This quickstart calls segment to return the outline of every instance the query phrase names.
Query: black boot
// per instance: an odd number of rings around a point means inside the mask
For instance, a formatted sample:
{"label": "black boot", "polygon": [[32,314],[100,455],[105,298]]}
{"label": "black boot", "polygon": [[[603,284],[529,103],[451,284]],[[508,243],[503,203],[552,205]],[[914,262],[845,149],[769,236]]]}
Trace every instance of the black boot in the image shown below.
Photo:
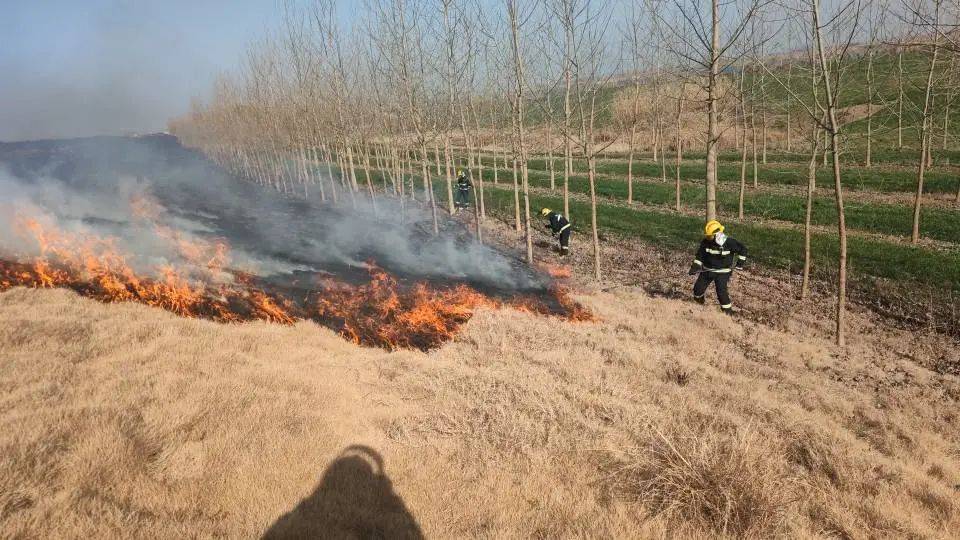
{"label": "black boot", "polygon": [[705,303],[705,298],[703,297],[698,297],[694,296],[694,301],[699,304],[702,305],[706,304]]}
{"label": "black boot", "polygon": [[733,309],[732,307],[724,308],[721,307],[721,312],[729,316],[733,316],[735,314]]}

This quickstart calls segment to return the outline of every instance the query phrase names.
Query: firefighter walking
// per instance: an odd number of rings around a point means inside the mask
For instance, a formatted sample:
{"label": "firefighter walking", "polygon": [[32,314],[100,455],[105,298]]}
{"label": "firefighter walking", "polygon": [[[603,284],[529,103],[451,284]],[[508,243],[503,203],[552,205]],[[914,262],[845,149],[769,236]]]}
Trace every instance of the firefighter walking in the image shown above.
{"label": "firefighter walking", "polygon": [[457,175],[457,195],[455,203],[455,207],[458,209],[469,208],[470,204],[470,191],[472,187],[472,183],[462,170],[458,170]]}
{"label": "firefighter walking", "polygon": [[555,212],[548,208],[542,208],[540,212],[541,216],[547,218],[549,222],[544,226],[555,235],[559,237],[559,251],[561,255],[567,255],[569,252],[569,242],[571,230],[571,225],[567,219],[559,212]]}
{"label": "firefighter walking", "polygon": [[704,227],[705,238],[701,241],[694,261],[689,270],[689,275],[698,275],[693,290],[694,300],[704,305],[706,291],[710,284],[714,283],[721,309],[725,314],[733,314],[733,305],[728,292],[728,284],[733,271],[746,263],[747,255],[747,248],[741,243],[725,234],[725,227],[716,220],[710,220]]}

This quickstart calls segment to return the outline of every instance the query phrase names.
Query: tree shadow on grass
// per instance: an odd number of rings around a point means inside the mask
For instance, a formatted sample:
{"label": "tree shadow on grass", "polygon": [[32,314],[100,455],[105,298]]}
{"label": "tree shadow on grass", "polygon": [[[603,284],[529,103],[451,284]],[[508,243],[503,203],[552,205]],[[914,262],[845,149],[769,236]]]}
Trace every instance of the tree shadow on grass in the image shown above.
{"label": "tree shadow on grass", "polygon": [[291,511],[278,518],[263,535],[263,540],[330,538],[385,539],[424,539],[419,526],[401,499],[394,491],[391,482],[385,473],[382,457],[370,447],[355,445],[346,448],[327,468],[318,485],[310,496],[304,499]]}

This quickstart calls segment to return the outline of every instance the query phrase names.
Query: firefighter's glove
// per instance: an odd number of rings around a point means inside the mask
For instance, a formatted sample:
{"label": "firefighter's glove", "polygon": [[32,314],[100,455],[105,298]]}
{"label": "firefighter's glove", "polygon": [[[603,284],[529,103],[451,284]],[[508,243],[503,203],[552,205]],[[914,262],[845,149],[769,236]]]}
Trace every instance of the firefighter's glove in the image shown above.
{"label": "firefighter's glove", "polygon": [[688,272],[689,275],[695,275],[701,271],[701,265],[699,265],[695,263],[693,263],[690,268]]}

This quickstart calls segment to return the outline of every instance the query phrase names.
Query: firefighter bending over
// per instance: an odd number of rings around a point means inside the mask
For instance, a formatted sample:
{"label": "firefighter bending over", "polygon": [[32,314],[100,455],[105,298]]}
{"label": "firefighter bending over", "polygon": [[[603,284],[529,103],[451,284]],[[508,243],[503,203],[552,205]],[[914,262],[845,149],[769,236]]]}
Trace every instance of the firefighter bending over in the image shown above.
{"label": "firefighter bending over", "polygon": [[743,244],[724,234],[725,228],[717,220],[712,220],[705,224],[704,231],[705,237],[701,242],[694,261],[689,271],[690,276],[699,274],[694,286],[693,295],[695,300],[702,305],[705,301],[705,293],[711,282],[715,284],[717,295],[722,311],[727,314],[733,314],[732,303],[728,290],[728,284],[733,271],[746,263],[747,249]]}
{"label": "firefighter bending over", "polygon": [[457,170],[457,195],[455,203],[455,207],[458,209],[469,208],[470,204],[470,191],[472,187],[472,184],[465,174],[463,170]]}
{"label": "firefighter bending over", "polygon": [[554,236],[559,236],[559,251],[561,255],[567,255],[569,251],[569,241],[571,230],[571,224],[561,213],[552,211],[548,208],[542,208],[540,214],[549,220],[545,227],[551,230]]}

